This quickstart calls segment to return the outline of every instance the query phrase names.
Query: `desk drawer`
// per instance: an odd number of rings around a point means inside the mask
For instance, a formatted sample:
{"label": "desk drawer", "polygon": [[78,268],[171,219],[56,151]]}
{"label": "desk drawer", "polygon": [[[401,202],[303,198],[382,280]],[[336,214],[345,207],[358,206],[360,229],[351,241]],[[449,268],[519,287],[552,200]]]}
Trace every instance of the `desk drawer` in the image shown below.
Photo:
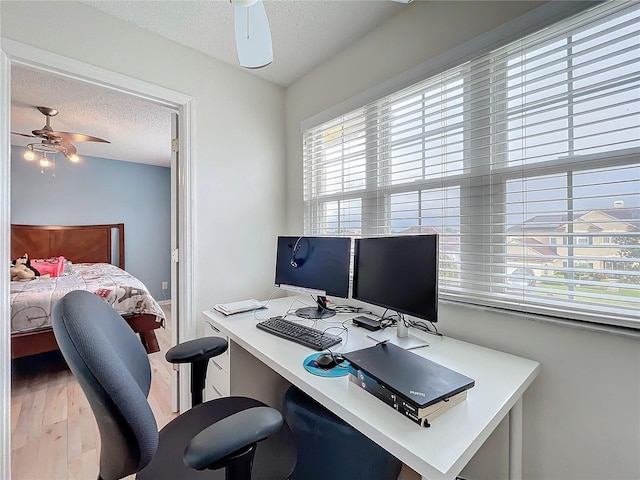
{"label": "desk drawer", "polygon": [[[212,361],[216,363],[221,369],[228,373],[229,373],[229,348],[224,353],[213,358],[212,357]],[[216,327],[212,325],[208,322],[205,322],[205,336],[214,336],[224,338],[227,342],[229,341],[228,337],[222,334]]]}
{"label": "desk drawer", "polygon": [[208,382],[207,382],[204,393],[204,401],[208,401],[215,400],[215,399],[223,397],[223,395],[219,392]]}
{"label": "desk drawer", "polygon": [[[209,362],[206,381],[205,394],[207,400],[209,400],[223,396],[229,396],[230,392],[230,376],[229,372],[230,366],[230,353],[228,348],[224,353],[212,358]],[[220,332],[216,327],[205,321],[205,335],[210,336],[221,337],[228,341],[228,337]]]}
{"label": "desk drawer", "polygon": [[210,361],[207,372],[207,383],[213,388],[214,392],[219,394],[221,396],[229,396],[230,392],[230,374],[224,370],[214,361]]}

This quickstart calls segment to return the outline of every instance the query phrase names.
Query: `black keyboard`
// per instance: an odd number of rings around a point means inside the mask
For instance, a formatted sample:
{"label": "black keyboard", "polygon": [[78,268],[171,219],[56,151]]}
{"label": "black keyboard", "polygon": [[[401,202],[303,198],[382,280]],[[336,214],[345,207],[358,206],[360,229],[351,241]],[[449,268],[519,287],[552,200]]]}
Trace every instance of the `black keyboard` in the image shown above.
{"label": "black keyboard", "polygon": [[286,320],[281,317],[273,317],[269,319],[256,324],[257,328],[272,334],[303,345],[319,351],[329,348],[343,341],[339,336],[325,333],[319,330]]}

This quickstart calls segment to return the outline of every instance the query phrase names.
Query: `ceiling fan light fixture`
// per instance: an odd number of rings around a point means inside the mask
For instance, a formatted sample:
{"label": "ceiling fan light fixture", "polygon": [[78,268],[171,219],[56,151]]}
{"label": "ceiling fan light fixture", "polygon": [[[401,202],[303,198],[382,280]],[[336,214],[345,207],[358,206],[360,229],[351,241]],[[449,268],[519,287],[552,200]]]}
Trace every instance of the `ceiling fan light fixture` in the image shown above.
{"label": "ceiling fan light fixture", "polygon": [[54,153],[60,152],[66,155],[66,150],[63,146],[50,143],[44,141],[41,143],[36,143],[28,144],[27,148],[33,152],[36,152],[44,154],[51,153],[56,154]]}
{"label": "ceiling fan light fixture", "polygon": [[[39,160],[40,172],[43,174],[45,169],[51,169],[53,172],[52,176],[55,177],[55,154],[60,153],[66,157],[72,163],[77,164],[82,160],[77,154],[77,150],[75,146],[72,142],[91,142],[110,143],[109,141],[99,138],[79,133],[54,131],[51,125],[51,117],[58,115],[59,112],[51,107],[36,107],[46,118],[46,124],[41,130],[33,130],[31,135],[18,132],[10,132],[13,134],[31,138],[41,138],[41,143],[31,143],[26,146],[27,150],[23,155],[25,160],[30,161],[35,161],[38,157],[37,153],[42,155]],[[52,157],[48,158],[49,153]]]}

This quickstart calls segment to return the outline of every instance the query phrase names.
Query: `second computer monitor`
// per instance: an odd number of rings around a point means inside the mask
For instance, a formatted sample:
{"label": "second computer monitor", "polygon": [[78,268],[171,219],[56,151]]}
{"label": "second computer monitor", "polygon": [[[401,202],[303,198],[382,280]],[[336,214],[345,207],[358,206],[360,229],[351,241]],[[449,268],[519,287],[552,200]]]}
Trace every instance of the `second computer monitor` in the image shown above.
{"label": "second computer monitor", "polygon": [[355,239],[355,252],[353,298],[385,308],[432,322],[437,322],[438,300],[438,271],[439,249],[438,235],[414,235]]}
{"label": "second computer monitor", "polygon": [[336,314],[326,308],[326,295],[347,298],[349,294],[349,278],[351,247],[351,239],[346,237],[279,236],[278,239],[275,274],[275,286],[288,290],[315,295],[318,306],[299,310],[295,314],[308,318],[324,318]]}

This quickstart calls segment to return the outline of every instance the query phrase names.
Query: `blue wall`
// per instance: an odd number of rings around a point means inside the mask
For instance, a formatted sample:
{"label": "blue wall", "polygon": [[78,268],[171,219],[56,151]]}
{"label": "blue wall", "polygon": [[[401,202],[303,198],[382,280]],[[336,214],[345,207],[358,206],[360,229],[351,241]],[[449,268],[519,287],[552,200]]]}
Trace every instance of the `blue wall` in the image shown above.
{"label": "blue wall", "polygon": [[[11,183],[11,222],[19,224],[70,225],[112,223],[125,223],[125,262],[126,270],[142,281],[157,300],[169,299],[171,290],[170,253],[171,170],[167,167],[152,166],[93,157],[83,156],[80,164],[73,164],[64,157],[56,154],[55,179],[47,169],[42,175],[36,162],[28,162],[23,159],[24,147],[12,146]],[[169,289],[163,292],[161,286],[163,281],[168,281]]]}

